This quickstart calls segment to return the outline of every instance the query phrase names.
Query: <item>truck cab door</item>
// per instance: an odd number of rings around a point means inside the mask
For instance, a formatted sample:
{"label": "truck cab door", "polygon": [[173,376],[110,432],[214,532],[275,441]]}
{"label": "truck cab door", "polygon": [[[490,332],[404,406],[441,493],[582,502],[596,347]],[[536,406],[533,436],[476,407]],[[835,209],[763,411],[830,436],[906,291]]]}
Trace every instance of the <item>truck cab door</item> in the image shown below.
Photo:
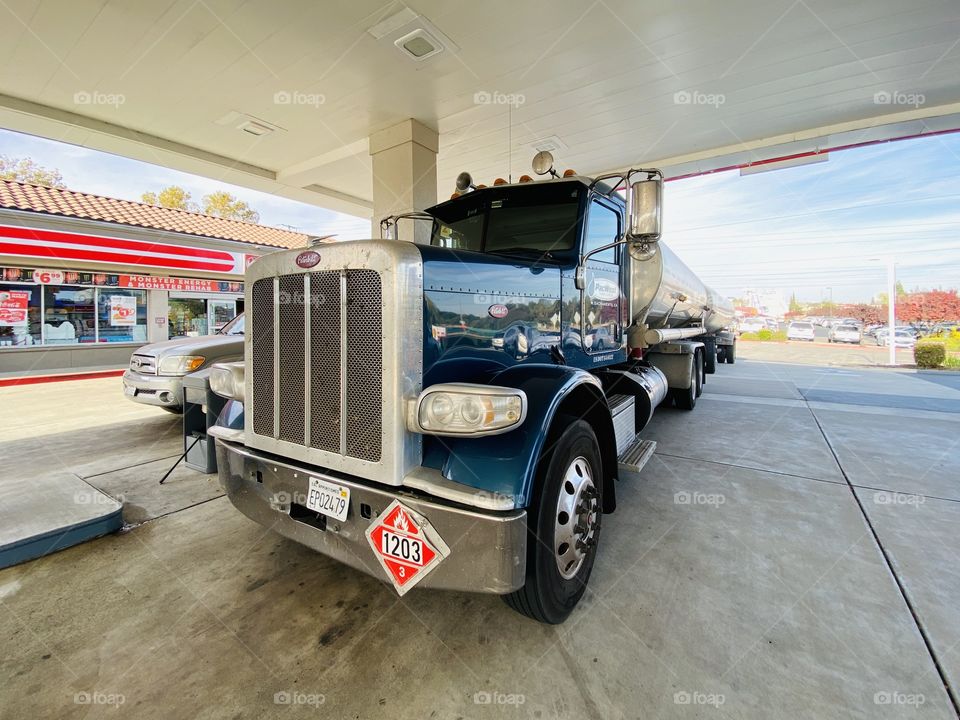
{"label": "truck cab door", "polygon": [[[591,256],[585,264],[584,288],[581,292],[580,313],[579,323],[584,352],[591,354],[606,353],[622,348],[624,342],[621,318],[621,311],[624,300],[621,296],[619,255],[622,247],[614,247]],[[614,205],[600,199],[595,199],[590,203],[584,229],[583,253],[616,241],[621,235],[621,217]]]}

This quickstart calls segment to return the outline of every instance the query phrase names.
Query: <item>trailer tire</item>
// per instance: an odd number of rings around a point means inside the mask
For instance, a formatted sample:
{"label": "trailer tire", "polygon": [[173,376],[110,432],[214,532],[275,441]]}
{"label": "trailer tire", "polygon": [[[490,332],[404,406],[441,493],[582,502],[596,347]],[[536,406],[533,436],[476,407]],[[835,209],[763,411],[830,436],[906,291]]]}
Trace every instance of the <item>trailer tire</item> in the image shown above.
{"label": "trailer tire", "polygon": [[712,339],[705,340],[704,370],[706,374],[715,374],[718,360],[717,354],[718,350],[716,340],[711,338]]}
{"label": "trailer tire", "polygon": [[[518,612],[542,623],[560,624],[568,617],[583,595],[596,557],[602,518],[602,465],[599,444],[592,427],[584,420],[576,419],[564,429],[550,451],[541,457],[527,520],[528,531],[527,546],[526,581],[523,587],[503,597],[507,605]],[[585,549],[568,540],[585,539],[588,543]],[[584,505],[583,511],[575,515],[573,511]]]}
{"label": "trailer tire", "polygon": [[689,388],[672,388],[670,392],[676,407],[683,410],[694,410],[698,396],[697,389],[697,377],[698,373],[697,362],[692,363],[690,383]]}
{"label": "trailer tire", "polygon": [[697,383],[696,392],[696,396],[701,397],[706,380],[705,364],[704,359],[704,354],[702,350],[697,350],[694,354],[694,364],[696,371]]}
{"label": "trailer tire", "polygon": [[736,341],[724,347],[724,362],[728,364],[734,364],[736,357]]}

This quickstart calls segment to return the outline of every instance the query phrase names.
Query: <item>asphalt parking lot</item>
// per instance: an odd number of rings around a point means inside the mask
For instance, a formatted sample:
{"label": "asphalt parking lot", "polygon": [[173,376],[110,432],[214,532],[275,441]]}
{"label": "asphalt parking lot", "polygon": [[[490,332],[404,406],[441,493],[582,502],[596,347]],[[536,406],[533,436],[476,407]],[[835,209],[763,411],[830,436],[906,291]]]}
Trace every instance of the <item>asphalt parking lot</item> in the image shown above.
{"label": "asphalt parking lot", "polygon": [[163,487],[156,483],[180,452],[179,418],[125,400],[117,377],[0,389],[0,477],[69,473],[123,501],[127,530],[0,572],[0,635],[7,640],[0,662],[0,717],[252,718],[302,716],[341,718],[955,718],[946,686],[960,687],[960,495],[956,460],[960,442],[960,375],[740,361],[712,375],[694,413],[661,408],[645,435],[658,441],[658,452],[640,475],[621,478],[618,511],[605,519],[600,552],[587,595],[567,623],[556,627],[541,626],[512,612],[496,597],[415,590],[400,600],[389,586],[324,558],[247,520],[222,497],[216,478],[180,468]]}

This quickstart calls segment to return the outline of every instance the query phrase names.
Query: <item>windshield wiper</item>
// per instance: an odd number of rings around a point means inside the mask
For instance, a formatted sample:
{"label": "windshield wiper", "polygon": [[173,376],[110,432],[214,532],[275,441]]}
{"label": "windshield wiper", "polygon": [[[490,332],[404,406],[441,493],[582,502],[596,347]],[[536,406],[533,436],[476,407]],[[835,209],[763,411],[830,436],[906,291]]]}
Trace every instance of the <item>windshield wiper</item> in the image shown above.
{"label": "windshield wiper", "polygon": [[524,248],[508,248],[486,251],[490,254],[512,255],[511,254],[535,255],[537,258],[536,263],[545,258],[552,261],[556,261],[555,257],[549,250],[545,251],[533,248]]}

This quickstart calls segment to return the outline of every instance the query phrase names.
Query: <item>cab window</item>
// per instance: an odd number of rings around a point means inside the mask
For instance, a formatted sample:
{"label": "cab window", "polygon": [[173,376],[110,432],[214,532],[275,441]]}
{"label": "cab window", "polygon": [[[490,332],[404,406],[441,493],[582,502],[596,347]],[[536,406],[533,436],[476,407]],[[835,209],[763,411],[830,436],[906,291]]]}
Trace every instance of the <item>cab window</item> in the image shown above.
{"label": "cab window", "polygon": [[[590,206],[585,232],[584,253],[616,241],[620,236],[619,216],[617,212],[605,205],[597,201],[593,201]],[[616,256],[617,248],[611,248],[600,253],[594,255],[588,260],[612,263],[616,263]]]}

